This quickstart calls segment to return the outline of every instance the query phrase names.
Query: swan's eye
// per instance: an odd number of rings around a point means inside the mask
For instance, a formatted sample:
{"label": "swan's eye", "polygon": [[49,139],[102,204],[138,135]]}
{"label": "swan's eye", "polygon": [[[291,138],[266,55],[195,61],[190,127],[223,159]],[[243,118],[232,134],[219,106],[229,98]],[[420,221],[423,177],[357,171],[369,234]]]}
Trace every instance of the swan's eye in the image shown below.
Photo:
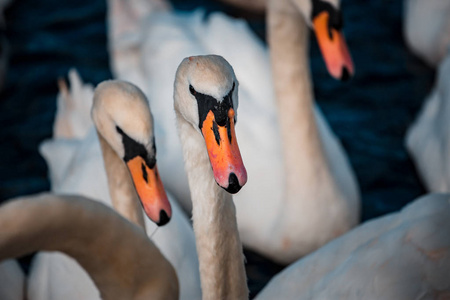
{"label": "swan's eye", "polygon": [[189,85],[189,89],[191,94],[195,96],[197,92],[196,91],[192,86],[193,85]]}

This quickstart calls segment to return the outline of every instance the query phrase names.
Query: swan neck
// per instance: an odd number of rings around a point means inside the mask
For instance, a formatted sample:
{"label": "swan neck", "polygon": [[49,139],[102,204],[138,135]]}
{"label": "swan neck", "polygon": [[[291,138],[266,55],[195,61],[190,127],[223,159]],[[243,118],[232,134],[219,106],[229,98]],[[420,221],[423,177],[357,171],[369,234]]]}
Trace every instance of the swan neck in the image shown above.
{"label": "swan neck", "polygon": [[193,205],[193,226],[196,239],[196,244],[199,257],[199,264],[203,299],[248,299],[248,292],[242,247],[237,226],[235,207],[231,196],[216,184],[210,164],[204,140],[201,135],[192,126],[179,116],[177,116],[181,141],[182,141],[185,164]]}
{"label": "swan neck", "polygon": [[117,154],[98,130],[97,133],[100,143],[102,151],[104,164],[108,180],[109,191],[113,207],[123,216],[140,227],[145,231],[145,224],[142,210],[138,196],[128,170],[124,162]]}
{"label": "swan neck", "polygon": [[308,56],[308,47],[309,29],[303,16],[291,1],[283,0],[269,1],[268,18],[269,42],[271,54],[271,61],[281,134],[283,157],[285,166],[287,199],[289,199],[289,193],[297,194],[298,182],[304,182],[304,178],[319,169],[323,168],[314,164],[323,164],[326,160],[324,155],[314,114],[314,103]]}
{"label": "swan neck", "polygon": [[[136,299],[130,295],[152,295],[156,299],[178,299],[178,282],[174,269],[142,231],[100,203],[77,196],[59,196],[48,194],[44,194],[11,201],[0,208],[0,260],[16,257],[38,251],[60,251],[74,258],[89,274],[99,289],[103,299]],[[139,257],[139,264],[136,264],[136,257]]]}

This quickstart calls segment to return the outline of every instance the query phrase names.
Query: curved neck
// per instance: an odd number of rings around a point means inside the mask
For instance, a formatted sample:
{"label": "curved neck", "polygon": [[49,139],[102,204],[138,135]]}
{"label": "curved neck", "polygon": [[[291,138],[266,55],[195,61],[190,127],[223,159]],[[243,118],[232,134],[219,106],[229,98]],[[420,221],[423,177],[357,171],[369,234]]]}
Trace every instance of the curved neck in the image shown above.
{"label": "curved neck", "polygon": [[235,208],[231,196],[215,183],[203,137],[195,129],[177,114],[180,137],[182,142],[186,170],[193,203],[193,225],[196,238],[196,244],[199,257],[199,264],[203,299],[248,299],[248,292],[242,247],[237,227]]}
{"label": "curved neck", "polygon": [[97,133],[100,143],[102,151],[105,169],[107,174],[109,190],[113,207],[122,215],[132,222],[138,225],[145,231],[145,224],[142,210],[138,196],[128,170],[124,162],[116,153],[109,144],[97,130]]}
{"label": "curved neck", "polygon": [[313,94],[309,68],[308,53],[308,28],[303,17],[296,6],[288,0],[276,0],[268,2],[268,40],[270,47],[272,68],[282,141],[282,147],[286,178],[286,188],[287,198],[298,196],[299,182],[305,182],[305,178],[318,178],[313,175],[327,163],[324,155],[315,118]]}
{"label": "curved neck", "polygon": [[[1,206],[0,211],[0,260],[19,256],[37,251],[60,251],[74,258],[89,274],[99,289],[103,299],[136,299],[145,295],[155,297],[155,299],[178,299],[178,283],[176,274],[173,268],[156,247],[141,230],[101,203],[77,196],[58,196],[50,194],[44,194],[15,200]],[[138,257],[139,263],[135,263]]]}

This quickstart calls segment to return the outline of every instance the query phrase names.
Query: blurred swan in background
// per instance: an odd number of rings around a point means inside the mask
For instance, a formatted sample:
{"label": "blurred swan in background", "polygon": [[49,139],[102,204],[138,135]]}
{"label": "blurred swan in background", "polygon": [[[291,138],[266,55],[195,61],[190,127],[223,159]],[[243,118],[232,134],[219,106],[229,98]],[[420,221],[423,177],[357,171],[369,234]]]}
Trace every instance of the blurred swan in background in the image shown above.
{"label": "blurred swan in background", "polygon": [[415,121],[408,130],[406,137],[406,146],[413,159],[419,174],[427,189],[432,192],[443,192],[450,193],[450,100],[450,51],[447,56],[439,66],[437,74],[437,78],[434,88],[425,100],[423,107]]}
{"label": "blurred swan in background", "polygon": [[[110,206],[114,192],[109,193],[107,176],[102,156],[102,152],[96,131],[91,120],[83,119],[83,115],[92,107],[92,101],[94,93],[92,86],[83,84],[76,71],[72,70],[69,74],[71,90],[69,91],[65,85],[61,85],[62,90],[58,98],[58,108],[55,121],[54,138],[41,144],[40,150],[49,165],[49,174],[53,192],[60,194],[79,194],[102,202]],[[144,220],[147,233],[152,236],[152,240],[174,267],[179,277],[180,289],[180,299],[199,299],[201,295],[197,255],[192,227],[182,211],[168,193],[172,207],[172,218],[170,222],[156,231],[156,225],[147,218],[139,220]],[[90,289],[95,291],[95,287],[81,268],[72,260],[63,254],[45,253],[40,253],[35,257],[32,269],[32,277],[36,281],[30,283],[29,295],[41,295],[39,299],[60,298],[61,287],[74,291],[81,289]],[[129,122],[137,122],[137,118],[130,118]],[[131,180],[127,179],[124,183],[131,185]],[[133,201],[138,196],[130,195]],[[123,198],[130,197],[122,194]],[[75,131],[79,133],[72,136]]]}
{"label": "blurred swan in background", "polygon": [[[266,252],[269,257],[277,257],[278,262],[289,263],[314,250],[349,230],[359,222],[360,208],[359,193],[355,177],[342,147],[319,111],[315,107],[309,68],[308,41],[308,26],[313,29],[329,72],[334,78],[346,80],[353,75],[353,64],[342,33],[342,18],[339,6],[334,1],[268,1],[268,41],[271,53],[272,68],[282,143],[282,156],[284,164],[284,181],[282,191],[278,196],[278,209],[272,229],[266,233]],[[257,247],[264,248],[261,242]],[[257,206],[256,198],[252,203]],[[252,210],[248,206],[246,211]]]}
{"label": "blurred swan in background", "polygon": [[26,278],[24,273],[17,262],[16,260],[8,259],[0,262],[0,299],[5,300],[21,300],[25,299],[26,283]]}
{"label": "blurred swan in background", "polygon": [[388,300],[407,299],[444,299],[450,295],[450,204],[450,195],[432,194],[420,198],[403,208],[401,212],[389,214],[366,222],[307,256],[292,264],[273,278],[257,296],[256,299],[344,299],[348,300],[367,299],[384,299]]}
{"label": "blurred swan in background", "polygon": [[[92,294],[92,289],[87,288],[71,289],[66,290],[69,294],[61,293],[45,299],[126,299],[178,299],[178,284],[175,270],[154,244],[150,241],[142,230],[125,219],[103,204],[78,196],[61,196],[49,194],[20,197],[0,206],[0,260],[20,256],[41,250],[52,251],[60,251],[74,258],[86,271],[91,277],[100,291]],[[69,282],[59,288],[62,289],[77,282]],[[27,299],[42,299],[29,294]],[[9,290],[13,291],[16,286],[12,285]],[[53,285],[59,282],[48,282]],[[44,285],[43,289],[50,287]]]}
{"label": "blurred swan in background", "polygon": [[[280,43],[295,39],[296,46],[287,44],[273,55],[273,65],[282,64],[285,69],[278,69],[272,76],[268,50],[243,21],[237,20],[220,13],[214,13],[205,18],[203,11],[181,13],[172,11],[166,7],[159,9],[143,9],[121,0],[108,1],[109,43],[112,70],[116,78],[127,80],[140,86],[148,97],[155,117],[156,140],[160,152],[165,154],[158,160],[161,175],[167,189],[173,193],[187,212],[192,210],[184,172],[181,147],[174,125],[175,116],[171,105],[173,78],[179,61],[188,55],[216,54],[225,57],[233,67],[240,84],[240,124],[236,129],[240,139],[240,148],[248,170],[249,182],[235,198],[239,230],[244,245],[281,263],[289,263],[348,230],[359,221],[359,193],[355,178],[341,145],[329,128],[313,101],[308,69],[307,48],[307,26],[322,27],[317,35],[324,36],[329,27],[336,36],[341,36],[334,28],[340,26],[340,13],[336,3],[324,1],[275,1],[269,5],[270,27],[286,20],[291,25],[269,30],[269,40],[277,35]],[[337,44],[328,43],[344,51],[327,51],[326,57],[333,52],[342,55],[334,62],[343,60],[346,64],[328,62],[330,73],[339,78],[352,75],[353,67],[343,39],[339,38]],[[297,56],[287,62],[281,62],[280,52],[287,51],[290,45]],[[290,88],[285,90],[279,84],[275,98],[273,79],[280,84],[284,81],[291,83]],[[291,156],[282,158],[291,147],[300,151],[295,159]],[[277,107],[277,102],[283,93],[286,105]],[[302,16],[321,16],[313,21]],[[290,119],[279,128],[279,120]],[[321,44],[323,49],[327,48],[326,38]],[[291,100],[295,109],[291,110],[288,105]],[[293,29],[293,24],[301,27]],[[291,138],[297,135],[296,141]]]}
{"label": "blurred swan in background", "polygon": [[450,43],[450,1],[446,0],[403,0],[404,8],[403,29],[406,42],[412,51],[432,67],[437,67],[446,55],[448,47]]}
{"label": "blurred swan in background", "polygon": [[415,53],[432,66],[437,67],[437,76],[434,88],[425,100],[422,108],[413,124],[409,128],[406,135],[406,146],[413,159],[419,174],[427,189],[432,192],[450,192],[450,160],[448,154],[450,150],[450,88],[448,83],[450,79],[450,2],[445,0],[432,0],[428,1],[418,0],[404,1],[405,9],[405,17],[404,28],[406,41]]}

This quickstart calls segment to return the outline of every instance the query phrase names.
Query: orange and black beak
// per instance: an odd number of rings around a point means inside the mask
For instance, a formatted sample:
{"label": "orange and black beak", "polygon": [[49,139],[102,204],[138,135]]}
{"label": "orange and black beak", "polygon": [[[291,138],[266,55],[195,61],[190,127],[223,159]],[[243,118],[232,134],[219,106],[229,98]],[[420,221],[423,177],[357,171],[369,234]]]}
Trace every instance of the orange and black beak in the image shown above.
{"label": "orange and black beak", "polygon": [[347,80],[353,75],[354,71],[353,63],[349,52],[343,35],[340,29],[337,28],[330,25],[330,13],[327,11],[322,11],[313,18],[314,31],[316,35],[318,42],[320,48],[325,61],[325,63],[329,72],[334,78],[342,80]]}
{"label": "orange and black beak", "polygon": [[235,120],[235,113],[233,108],[229,108],[227,112],[227,118],[224,126],[219,126],[216,120],[214,113],[210,110],[203,121],[201,128],[206,145],[215,180],[217,184],[230,193],[237,193],[247,181],[247,175],[238,146],[236,138],[234,126]]}
{"label": "orange and black beak", "polygon": [[129,170],[138,195],[145,212],[149,218],[159,226],[163,226],[169,222],[172,214],[171,206],[159,175],[156,164],[153,165],[153,168],[150,168],[144,159],[140,156],[136,156],[126,162],[126,163]]}

